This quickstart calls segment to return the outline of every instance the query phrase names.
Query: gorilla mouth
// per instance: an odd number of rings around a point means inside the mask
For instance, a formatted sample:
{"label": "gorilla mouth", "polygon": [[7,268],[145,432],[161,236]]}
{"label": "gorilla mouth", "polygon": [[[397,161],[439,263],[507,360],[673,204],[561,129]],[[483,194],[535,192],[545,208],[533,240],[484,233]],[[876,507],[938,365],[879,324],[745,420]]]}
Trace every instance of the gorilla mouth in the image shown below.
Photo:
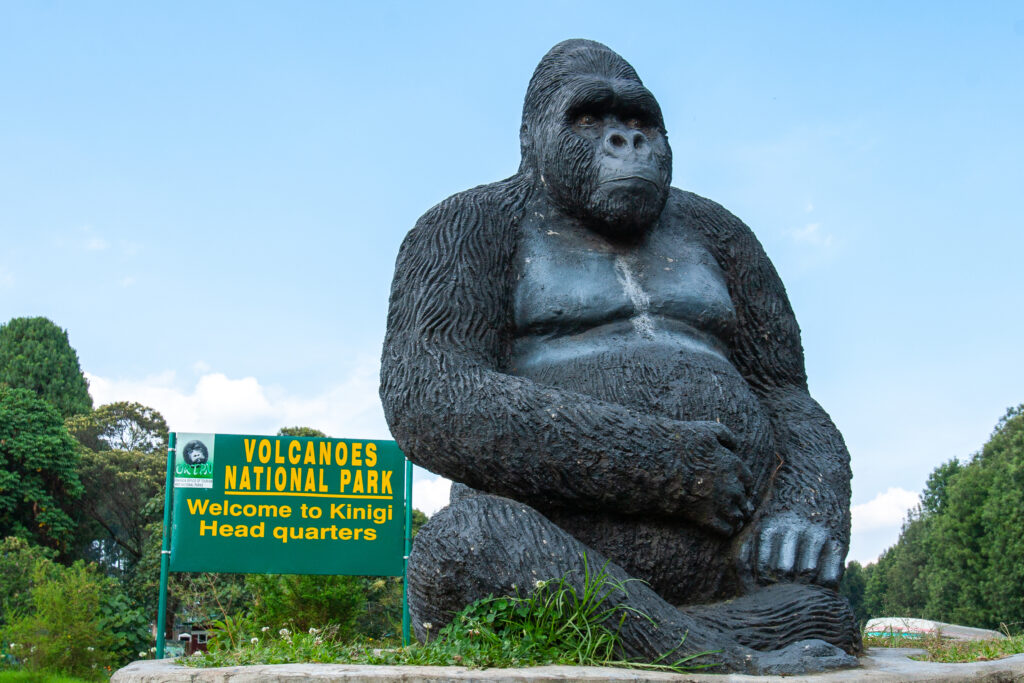
{"label": "gorilla mouth", "polygon": [[656,179],[645,175],[631,174],[629,175],[624,175],[607,178],[600,181],[600,185],[627,182],[643,181],[660,189],[661,183]]}

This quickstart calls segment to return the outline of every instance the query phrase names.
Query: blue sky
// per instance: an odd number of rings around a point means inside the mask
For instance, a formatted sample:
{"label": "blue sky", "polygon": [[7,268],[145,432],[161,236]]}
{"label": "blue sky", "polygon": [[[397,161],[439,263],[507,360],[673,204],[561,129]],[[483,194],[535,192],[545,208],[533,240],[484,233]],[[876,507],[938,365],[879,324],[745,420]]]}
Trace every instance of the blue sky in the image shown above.
{"label": "blue sky", "polygon": [[[0,9],[0,319],[43,314],[68,330],[98,403],[127,399],[153,405],[180,431],[258,432],[303,423],[339,436],[388,437],[375,390],[389,285],[399,242],[421,213],[453,192],[511,175],[518,165],[518,128],[523,93],[536,62],[556,42],[573,36],[601,40],[630,60],[662,105],[674,152],[674,184],[723,203],[754,229],[783,278],[802,328],[811,390],[844,432],[853,460],[854,559],[870,560],[897,538],[900,520],[936,464],[977,451],[1007,407],[1024,402],[1024,365],[1021,361],[1024,223],[1019,205],[1024,177],[1024,7],[1019,3],[584,3],[504,3],[137,3],[7,2]],[[446,484],[420,472],[416,497],[427,508],[443,504]]]}

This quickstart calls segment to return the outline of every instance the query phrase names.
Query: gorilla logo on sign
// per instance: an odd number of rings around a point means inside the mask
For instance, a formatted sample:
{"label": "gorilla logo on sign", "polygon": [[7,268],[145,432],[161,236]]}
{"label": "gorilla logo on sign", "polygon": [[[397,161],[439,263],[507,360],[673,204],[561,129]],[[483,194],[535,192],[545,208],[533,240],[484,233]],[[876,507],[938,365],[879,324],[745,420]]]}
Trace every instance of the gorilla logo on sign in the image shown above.
{"label": "gorilla logo on sign", "polygon": [[207,447],[202,441],[196,440],[191,440],[185,446],[182,453],[182,457],[187,464],[192,466],[204,464],[209,460],[209,452]]}
{"label": "gorilla logo on sign", "polygon": [[397,259],[382,364],[381,395],[391,430],[410,460],[454,480],[451,504],[433,517],[416,538],[409,565],[411,605],[420,638],[424,621],[443,625],[461,607],[488,594],[508,595],[539,580],[565,576],[581,590],[585,565],[607,568],[616,579],[639,578],[608,598],[636,610],[619,629],[624,655],[653,660],[669,652],[719,651],[704,658],[725,670],[786,674],[852,665],[861,640],[848,603],[836,593],[849,540],[849,456],[842,438],[825,411],[808,394],[799,330],[779,277],[750,228],[714,202],[670,186],[672,158],[660,107],[629,64],[603,44],[574,39],[557,45],[543,58],[530,81],[523,110],[520,170],[509,179],[454,195],[426,213],[405,239]]}

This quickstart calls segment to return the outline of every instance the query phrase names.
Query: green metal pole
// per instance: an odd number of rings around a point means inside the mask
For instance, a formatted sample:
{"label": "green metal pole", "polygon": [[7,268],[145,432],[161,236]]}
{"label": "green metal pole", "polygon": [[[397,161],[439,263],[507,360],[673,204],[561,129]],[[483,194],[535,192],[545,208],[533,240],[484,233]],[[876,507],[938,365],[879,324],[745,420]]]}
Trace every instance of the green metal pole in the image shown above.
{"label": "green metal pole", "polygon": [[410,460],[405,459],[405,547],[404,556],[403,591],[402,639],[403,646],[408,646],[411,640],[410,631],[410,616],[408,598],[408,561],[411,550],[412,536],[411,522],[412,518],[412,486],[413,466]]}
{"label": "green metal pole", "polygon": [[167,590],[169,567],[171,523],[171,508],[173,492],[173,483],[175,452],[176,434],[172,432],[169,437],[165,486],[165,500],[163,524],[163,536],[160,563],[160,576],[156,650],[156,659],[164,659],[165,639],[165,629],[167,601]]}

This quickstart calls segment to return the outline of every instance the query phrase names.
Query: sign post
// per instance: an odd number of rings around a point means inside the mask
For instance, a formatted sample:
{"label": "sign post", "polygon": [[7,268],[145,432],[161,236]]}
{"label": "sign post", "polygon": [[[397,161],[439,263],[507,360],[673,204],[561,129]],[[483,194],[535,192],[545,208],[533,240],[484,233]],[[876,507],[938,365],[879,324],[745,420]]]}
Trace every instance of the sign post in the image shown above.
{"label": "sign post", "polygon": [[[163,657],[168,571],[405,576],[410,546],[412,468],[394,441],[214,434],[170,434],[161,573],[157,658]],[[403,644],[410,638],[407,593],[403,580]]]}
{"label": "sign post", "polygon": [[410,618],[408,598],[408,574],[407,570],[412,540],[412,523],[411,519],[412,505],[412,480],[413,474],[412,461],[405,460],[405,480],[406,484],[405,497],[406,501],[405,516],[405,546],[403,559],[404,563],[403,576],[403,588],[402,639],[403,647],[409,646],[410,640]]}
{"label": "sign post", "polygon": [[173,470],[175,458],[175,440],[176,434],[172,432],[169,436],[165,488],[165,499],[163,523],[163,534],[160,563],[159,604],[158,608],[156,658],[161,660],[164,656],[165,642],[166,614],[166,598],[168,578],[170,548],[171,511]]}

